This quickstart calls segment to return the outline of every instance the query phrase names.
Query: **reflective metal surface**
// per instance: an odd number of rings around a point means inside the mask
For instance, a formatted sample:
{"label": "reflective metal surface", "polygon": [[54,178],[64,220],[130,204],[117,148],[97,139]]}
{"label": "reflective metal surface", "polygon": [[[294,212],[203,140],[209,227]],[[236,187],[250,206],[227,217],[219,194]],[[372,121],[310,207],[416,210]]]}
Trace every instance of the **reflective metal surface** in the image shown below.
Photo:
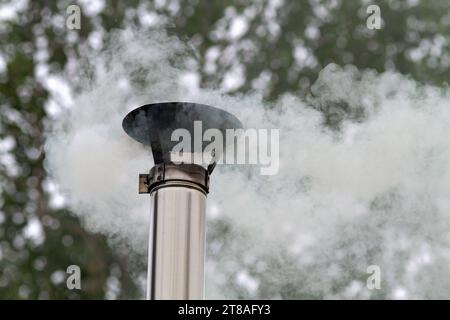
{"label": "reflective metal surface", "polygon": [[210,129],[220,130],[224,138],[223,146],[232,141],[225,139],[227,129],[243,128],[241,122],[232,114],[223,110],[205,105],[186,102],[164,102],[144,105],[130,112],[123,120],[122,127],[129,136],[142,144],[150,146],[155,166],[148,174],[139,174],[139,193],[150,193],[152,210],[150,231],[147,299],[202,299],[204,284],[205,226],[205,204],[209,186],[209,177],[221,152],[215,149],[207,163],[203,163],[203,156],[199,162],[196,155],[202,155],[209,142],[202,140],[200,144],[193,138],[189,149],[181,155],[173,149],[179,141],[172,141],[172,135],[176,129],[183,129],[193,136],[203,138],[203,131]]}
{"label": "reflective metal surface", "polygon": [[197,185],[187,182],[182,186],[173,181],[168,182],[151,192],[151,221],[150,230],[147,299],[203,299],[204,283],[205,230],[205,216],[206,194]]}

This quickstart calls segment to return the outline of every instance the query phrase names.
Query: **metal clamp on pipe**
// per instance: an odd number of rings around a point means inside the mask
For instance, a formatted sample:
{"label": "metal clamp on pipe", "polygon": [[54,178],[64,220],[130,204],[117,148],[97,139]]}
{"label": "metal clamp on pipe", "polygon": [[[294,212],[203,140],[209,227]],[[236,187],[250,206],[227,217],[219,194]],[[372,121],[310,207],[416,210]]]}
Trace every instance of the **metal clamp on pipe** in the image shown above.
{"label": "metal clamp on pipe", "polygon": [[150,193],[158,189],[170,186],[183,186],[189,188],[194,188],[206,194],[209,192],[209,171],[200,165],[194,164],[187,164],[161,163],[156,165],[151,169],[149,174],[139,174],[139,193],[141,194]]}

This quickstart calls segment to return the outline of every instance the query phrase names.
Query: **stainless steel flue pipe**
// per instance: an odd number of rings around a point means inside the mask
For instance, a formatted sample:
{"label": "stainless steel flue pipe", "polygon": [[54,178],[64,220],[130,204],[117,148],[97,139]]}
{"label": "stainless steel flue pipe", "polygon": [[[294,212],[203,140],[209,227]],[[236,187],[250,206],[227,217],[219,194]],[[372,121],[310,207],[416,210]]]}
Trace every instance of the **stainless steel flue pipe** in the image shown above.
{"label": "stainless steel flue pipe", "polygon": [[151,196],[151,217],[149,241],[149,257],[147,291],[147,299],[203,299],[204,289],[205,226],[206,197],[208,190],[209,172],[201,166],[194,164],[159,164],[152,168],[149,175],[140,175],[140,192],[145,193],[149,192]]}
{"label": "stainless steel flue pipe", "polygon": [[[193,161],[180,163],[172,161],[172,149],[179,141],[172,141],[172,133],[177,129],[183,129],[192,135],[196,134],[194,123],[200,121],[204,130],[213,129],[220,130],[225,138],[225,130],[243,127],[239,120],[229,113],[213,107],[192,103],[170,102],[145,105],[132,111],[125,117],[122,125],[127,134],[136,140],[151,147],[155,165],[148,174],[140,174],[139,179],[139,193],[150,193],[151,203],[151,218],[149,236],[149,248],[147,294],[147,299],[202,299],[204,294],[205,224],[206,198],[209,188],[209,177],[222,150],[214,150],[213,163],[206,164]],[[197,144],[193,140],[189,153],[195,154],[202,153],[205,146],[204,142]],[[227,141],[223,141],[223,146],[227,146]]]}

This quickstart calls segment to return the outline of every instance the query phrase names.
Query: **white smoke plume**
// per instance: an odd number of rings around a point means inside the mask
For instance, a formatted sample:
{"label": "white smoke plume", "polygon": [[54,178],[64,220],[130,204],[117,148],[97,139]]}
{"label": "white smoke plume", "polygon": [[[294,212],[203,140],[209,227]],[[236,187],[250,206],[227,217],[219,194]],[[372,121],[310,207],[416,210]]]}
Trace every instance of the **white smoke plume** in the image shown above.
{"label": "white smoke plume", "polygon": [[[213,172],[208,207],[208,217],[213,231],[216,219],[225,219],[245,235],[223,243],[209,243],[207,297],[213,298],[260,297],[264,298],[303,297],[332,298],[440,298],[450,295],[450,241],[450,95],[448,90],[419,84],[405,76],[390,72],[379,74],[349,66],[328,65],[322,70],[307,100],[287,94],[271,105],[264,102],[260,93],[230,96],[217,89],[199,88],[195,83],[196,53],[187,44],[159,29],[146,32],[132,30],[116,31],[100,53],[89,55],[80,64],[79,81],[85,85],[73,93],[74,107],[46,138],[46,169],[67,193],[72,212],[81,217],[89,230],[106,234],[117,241],[124,241],[139,253],[147,249],[148,197],[137,195],[137,174],[147,172],[152,166],[150,152],[123,133],[121,122],[126,113],[142,104],[165,101],[187,101],[208,104],[231,111],[249,128],[280,128],[280,172],[273,176],[260,176],[258,168],[241,166],[219,167]],[[368,290],[366,286],[368,265],[378,265],[381,270],[381,290]],[[236,275],[233,281],[242,285],[242,292],[238,295],[227,286],[229,273]],[[269,264],[262,260],[270,256]]]}

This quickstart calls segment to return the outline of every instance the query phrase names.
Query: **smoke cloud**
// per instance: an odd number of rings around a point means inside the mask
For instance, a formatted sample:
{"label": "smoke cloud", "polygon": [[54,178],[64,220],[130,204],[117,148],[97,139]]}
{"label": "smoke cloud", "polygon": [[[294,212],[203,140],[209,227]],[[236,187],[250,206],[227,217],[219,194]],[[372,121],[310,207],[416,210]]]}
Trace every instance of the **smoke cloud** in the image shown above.
{"label": "smoke cloud", "polygon": [[[218,89],[199,88],[195,80],[196,53],[189,45],[159,29],[146,32],[129,29],[115,32],[100,53],[86,54],[86,58],[79,62],[78,84],[83,86],[73,90],[73,109],[61,117],[46,141],[46,169],[67,195],[71,210],[80,217],[88,229],[106,234],[114,241],[127,244],[139,254],[147,251],[147,226],[150,211],[148,197],[137,195],[138,173],[146,173],[152,166],[150,152],[122,132],[121,122],[126,113],[142,104],[166,101],[188,101],[212,105],[234,113],[247,128],[280,128],[280,169],[276,176],[260,176],[258,166],[218,166],[212,176],[208,205],[209,235],[219,235],[218,221],[226,221],[232,228],[234,237],[208,242],[207,273],[207,298],[284,298],[444,298],[450,295],[450,220],[450,169],[450,99],[448,90],[419,84],[405,76],[391,72],[379,74],[349,66],[328,65],[321,71],[306,100],[289,94],[270,104],[265,102],[260,92],[230,96]],[[369,290],[366,286],[367,268],[376,264],[381,270],[381,290]],[[237,287],[230,286],[230,276]]]}

